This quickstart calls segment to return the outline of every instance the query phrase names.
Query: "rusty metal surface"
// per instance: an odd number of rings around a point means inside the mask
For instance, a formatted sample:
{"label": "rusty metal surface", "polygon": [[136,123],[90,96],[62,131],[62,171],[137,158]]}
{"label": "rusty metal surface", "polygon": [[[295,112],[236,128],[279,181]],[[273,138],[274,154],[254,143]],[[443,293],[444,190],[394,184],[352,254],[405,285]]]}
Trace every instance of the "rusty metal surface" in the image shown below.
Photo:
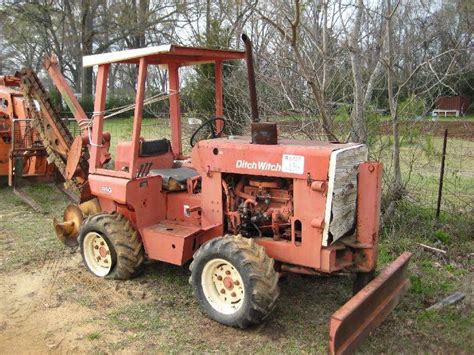
{"label": "rusty metal surface", "polygon": [[39,204],[31,197],[24,191],[17,187],[13,187],[13,193],[24,202],[32,208],[35,212],[44,214],[45,212]]}
{"label": "rusty metal surface", "polygon": [[20,85],[20,79],[14,76],[8,75],[4,75],[6,76],[0,76],[0,86],[13,87],[19,87]]}
{"label": "rusty metal surface", "polygon": [[357,225],[355,242],[351,245],[354,249],[354,258],[356,262],[353,271],[368,272],[375,270],[377,261],[377,253],[379,229],[382,191],[382,186],[383,164],[378,162],[365,162],[359,165],[358,172],[357,211],[356,221]]}
{"label": "rusty metal surface", "polygon": [[68,205],[64,211],[64,215],[63,222],[60,222],[55,219],[53,221],[53,225],[58,239],[64,244],[71,247],[77,246],[78,242],[77,238],[79,234],[80,227],[84,219],[83,214],[81,210],[78,206],[74,205]]}
{"label": "rusty metal surface", "polygon": [[277,125],[274,123],[265,122],[263,123],[251,123],[251,130],[252,144],[274,145],[278,143]]}
{"label": "rusty metal surface", "polygon": [[80,229],[85,217],[99,213],[102,210],[98,200],[95,198],[79,205],[71,204],[66,207],[63,217],[63,222],[60,222],[54,218],[53,224],[57,237],[61,242],[70,247],[78,246],[78,237]]}
{"label": "rusty metal surface", "polygon": [[[33,125],[38,132],[42,142],[48,154],[48,162],[54,163],[61,174],[66,180],[66,187],[81,197],[81,191],[84,184],[84,179],[75,178],[68,180],[66,172],[66,168],[67,156],[73,141],[73,137],[67,128],[65,124],[56,113],[44,88],[35,73],[30,69],[23,69],[19,74],[21,81],[21,89],[33,120]],[[88,167],[87,156],[81,156],[78,166],[83,172],[82,176],[87,176]],[[40,111],[38,111],[34,99],[40,105]]]}
{"label": "rusty metal surface", "polygon": [[80,128],[83,135],[87,134],[86,126],[89,121],[87,116],[85,112],[74,94],[73,90],[70,88],[60,70],[58,64],[58,59],[53,56],[47,56],[44,61],[44,66],[53,82],[61,94],[64,100],[74,116]]}
{"label": "rusty metal surface", "polygon": [[409,281],[407,277],[408,264],[412,254],[408,252],[405,252],[386,268],[372,281],[332,315],[330,322],[329,345],[329,352],[332,354],[349,354],[353,353],[364,339],[373,329],[383,322],[386,317],[395,307],[398,303],[401,295],[406,291],[409,286]]}
{"label": "rusty metal surface", "polygon": [[82,156],[82,149],[83,141],[81,136],[77,136],[70,147],[68,154],[66,165],[65,176],[68,180],[72,179],[77,172],[78,167]]}

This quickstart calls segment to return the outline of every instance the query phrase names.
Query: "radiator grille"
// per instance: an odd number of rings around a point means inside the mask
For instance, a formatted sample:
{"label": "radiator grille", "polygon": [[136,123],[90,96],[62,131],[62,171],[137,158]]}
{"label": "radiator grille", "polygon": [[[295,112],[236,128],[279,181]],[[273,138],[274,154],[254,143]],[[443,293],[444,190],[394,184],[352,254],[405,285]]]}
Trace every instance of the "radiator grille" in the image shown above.
{"label": "radiator grille", "polygon": [[329,170],[328,196],[326,204],[325,219],[325,225],[323,233],[323,245],[327,246],[353,230],[355,223],[357,203],[357,174],[359,164],[367,160],[367,149],[366,145],[358,145],[352,147],[336,150],[331,155]]}

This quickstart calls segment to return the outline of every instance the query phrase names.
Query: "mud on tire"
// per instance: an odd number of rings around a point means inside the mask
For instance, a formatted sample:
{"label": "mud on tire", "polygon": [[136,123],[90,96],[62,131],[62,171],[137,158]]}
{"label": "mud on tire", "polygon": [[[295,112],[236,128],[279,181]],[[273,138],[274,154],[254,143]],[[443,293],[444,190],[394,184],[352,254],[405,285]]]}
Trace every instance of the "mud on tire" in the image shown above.
{"label": "mud on tire", "polygon": [[[143,246],[138,234],[134,229],[130,221],[123,216],[115,212],[113,213],[102,213],[91,216],[85,220],[80,230],[79,241],[82,258],[88,270],[97,276],[113,279],[126,280],[135,276],[141,271],[144,258]],[[86,255],[92,255],[86,249],[88,244],[87,239],[92,237],[96,236],[101,243],[105,245],[108,249],[110,268],[99,274],[94,270],[94,265],[87,261]]]}
{"label": "mud on tire", "polygon": [[[259,323],[267,317],[271,312],[279,295],[278,276],[274,269],[274,261],[266,253],[263,247],[256,244],[253,239],[245,238],[239,235],[228,235],[211,240],[206,243],[195,253],[193,261],[190,266],[191,274],[189,281],[192,286],[193,292],[203,310],[210,318],[228,326],[244,328]],[[235,269],[243,282],[243,298],[238,302],[242,302],[236,310],[231,312],[221,312],[213,303],[213,298],[206,294],[211,286],[204,286],[206,274],[204,271],[209,264],[217,262],[228,263],[229,271],[224,271],[231,275]],[[218,287],[217,293],[225,290]],[[213,277],[218,275],[213,273]]]}

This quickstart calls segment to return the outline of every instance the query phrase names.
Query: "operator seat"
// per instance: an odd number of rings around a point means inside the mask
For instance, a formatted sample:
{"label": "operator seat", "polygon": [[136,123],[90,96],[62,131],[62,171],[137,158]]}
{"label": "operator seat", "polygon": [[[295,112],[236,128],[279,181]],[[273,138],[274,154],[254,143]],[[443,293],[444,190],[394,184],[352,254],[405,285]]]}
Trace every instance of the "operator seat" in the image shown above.
{"label": "operator seat", "polygon": [[167,153],[171,151],[171,146],[169,140],[165,138],[161,139],[151,140],[141,140],[140,143],[139,156],[143,157],[156,156]]}
{"label": "operator seat", "polygon": [[187,189],[187,179],[200,175],[194,169],[183,167],[178,167],[180,168],[162,169],[151,169],[148,175],[151,176],[161,176],[163,181],[163,189],[169,191],[181,191]]}

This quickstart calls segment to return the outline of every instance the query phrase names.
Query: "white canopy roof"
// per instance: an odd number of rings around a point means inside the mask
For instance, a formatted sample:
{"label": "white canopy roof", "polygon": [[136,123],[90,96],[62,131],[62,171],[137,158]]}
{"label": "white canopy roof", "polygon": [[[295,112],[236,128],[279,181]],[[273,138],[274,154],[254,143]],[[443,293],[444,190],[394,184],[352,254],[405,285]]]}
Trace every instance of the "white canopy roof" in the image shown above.
{"label": "white canopy roof", "polygon": [[169,52],[171,48],[171,44],[166,44],[168,45],[163,45],[143,48],[126,50],[114,52],[93,55],[85,56],[83,58],[83,67],[90,67],[96,65],[118,62],[129,60],[161,53]]}
{"label": "white canopy roof", "polygon": [[164,45],[106,53],[86,56],[83,57],[83,67],[89,67],[102,64],[117,63],[138,63],[138,59],[142,57],[150,57],[158,63],[155,64],[166,64],[171,61],[186,65],[198,63],[213,62],[217,60],[228,60],[243,59],[245,55],[244,51],[198,48],[180,46],[169,44]]}

